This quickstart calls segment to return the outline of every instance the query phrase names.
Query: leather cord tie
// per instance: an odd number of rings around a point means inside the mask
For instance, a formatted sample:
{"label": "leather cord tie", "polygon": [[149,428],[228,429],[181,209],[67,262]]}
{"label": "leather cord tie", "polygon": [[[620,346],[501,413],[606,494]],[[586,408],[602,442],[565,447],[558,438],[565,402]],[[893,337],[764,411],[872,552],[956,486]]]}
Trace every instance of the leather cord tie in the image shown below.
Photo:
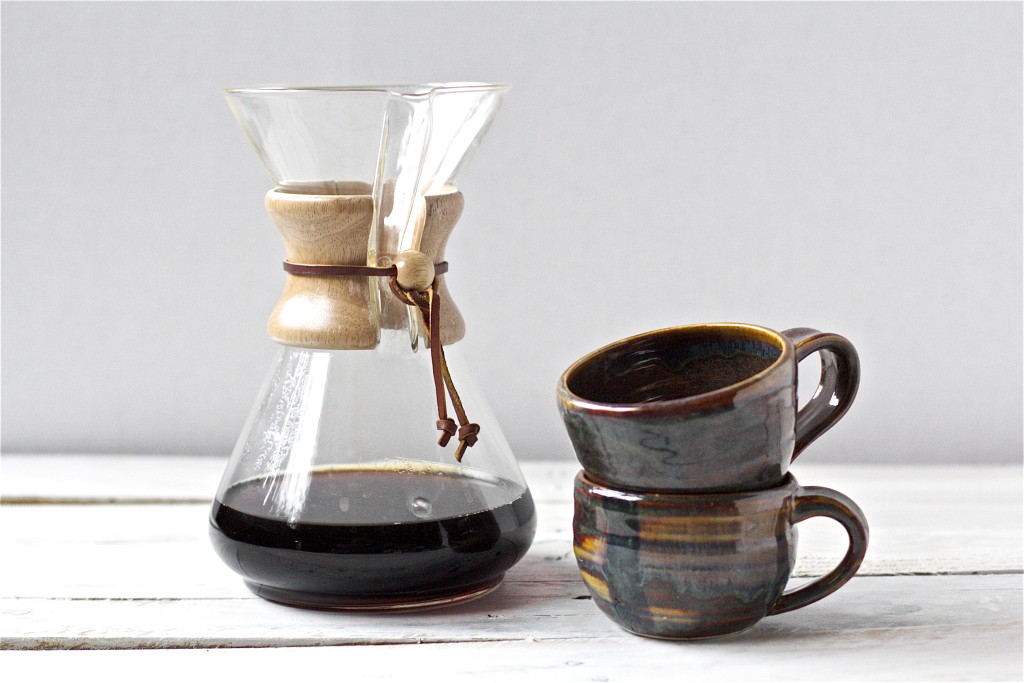
{"label": "leather cord tie", "polygon": [[[437,443],[444,448],[452,437],[457,435],[459,443],[455,453],[456,460],[461,462],[466,450],[477,442],[480,429],[478,424],[470,422],[451,377],[441,343],[440,298],[436,291],[436,276],[448,272],[448,262],[433,264],[425,254],[417,251],[407,251],[397,255],[394,266],[382,267],[355,265],[326,265],[283,262],[284,270],[290,274],[324,277],[363,276],[388,277],[391,291],[400,302],[418,309],[428,333],[438,417],[436,428],[442,432]],[[458,420],[458,424],[448,416],[446,408],[449,397]]]}

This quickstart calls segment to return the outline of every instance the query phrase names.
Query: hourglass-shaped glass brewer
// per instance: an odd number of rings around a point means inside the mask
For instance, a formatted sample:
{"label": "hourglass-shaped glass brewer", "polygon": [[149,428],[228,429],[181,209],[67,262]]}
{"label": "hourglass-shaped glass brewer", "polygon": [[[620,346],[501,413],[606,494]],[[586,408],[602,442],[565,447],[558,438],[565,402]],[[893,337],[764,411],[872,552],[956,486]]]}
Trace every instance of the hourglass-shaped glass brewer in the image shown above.
{"label": "hourglass-shaped glass brewer", "polygon": [[432,84],[420,86],[237,89],[225,91],[230,106],[277,185],[266,196],[267,209],[285,240],[287,281],[267,327],[273,340],[283,345],[229,461],[211,512],[213,544],[224,561],[261,597],[293,605],[323,608],[384,610],[444,605],[483,595],[499,584],[505,571],[523,556],[534,537],[535,515],[531,494],[483,394],[475,387],[456,346],[466,326],[444,282],[444,248],[464,205],[453,180],[488,127],[507,87],[487,84]]}

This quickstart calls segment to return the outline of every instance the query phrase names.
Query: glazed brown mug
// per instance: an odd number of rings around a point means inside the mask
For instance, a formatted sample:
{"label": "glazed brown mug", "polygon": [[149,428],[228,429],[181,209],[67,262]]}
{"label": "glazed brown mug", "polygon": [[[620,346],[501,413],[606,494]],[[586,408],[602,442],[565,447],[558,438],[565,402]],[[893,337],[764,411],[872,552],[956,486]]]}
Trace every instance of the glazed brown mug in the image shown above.
{"label": "glazed brown mug", "polygon": [[[766,616],[786,612],[811,604],[837,590],[855,574],[866,553],[869,526],[856,503],[837,491],[820,487],[801,487],[789,473],[779,486],[752,492],[688,494],[640,493],[609,488],[593,481],[582,471],[574,482],[574,547],[578,568],[597,606],[624,629],[640,635],[672,639],[707,638],[745,631]],[[816,516],[830,517],[844,526],[849,536],[849,549],[834,571],[791,592],[783,592],[795,562],[797,522]]]}
{"label": "glazed brown mug", "polygon": [[[578,459],[590,477],[606,484],[647,491],[686,492],[743,491],[775,486],[785,478],[790,462],[848,411],[858,389],[859,362],[856,350],[846,338],[806,328],[789,329],[781,333],[750,324],[717,323],[669,328],[630,337],[594,351],[573,364],[562,374],[557,393],[559,408]],[[798,411],[797,384],[799,361],[815,352],[821,353],[821,377],[814,397]]]}

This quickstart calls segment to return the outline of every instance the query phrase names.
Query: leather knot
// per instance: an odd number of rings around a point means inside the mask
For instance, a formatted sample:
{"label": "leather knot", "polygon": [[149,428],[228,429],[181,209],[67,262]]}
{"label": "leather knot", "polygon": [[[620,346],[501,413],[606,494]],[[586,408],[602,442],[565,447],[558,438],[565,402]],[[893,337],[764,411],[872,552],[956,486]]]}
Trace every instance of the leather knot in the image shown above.
{"label": "leather knot", "polygon": [[475,423],[466,423],[458,430],[459,445],[456,450],[455,456],[457,461],[461,462],[463,456],[467,448],[473,446],[478,440],[478,435],[480,431],[480,426]]}
{"label": "leather knot", "polygon": [[460,441],[466,441],[470,447],[477,442],[480,429],[480,426],[475,423],[469,423],[462,426],[458,431],[458,437]]}
{"label": "leather knot", "polygon": [[449,418],[439,419],[436,423],[437,429],[441,431],[442,433],[438,440],[438,445],[445,447],[453,436],[457,433],[457,427],[455,421]]}

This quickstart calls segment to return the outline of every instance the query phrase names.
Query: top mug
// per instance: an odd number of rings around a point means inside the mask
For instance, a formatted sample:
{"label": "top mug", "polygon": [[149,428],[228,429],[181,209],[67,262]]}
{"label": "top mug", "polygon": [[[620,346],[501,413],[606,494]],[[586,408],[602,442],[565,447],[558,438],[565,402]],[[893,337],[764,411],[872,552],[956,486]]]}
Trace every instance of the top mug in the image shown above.
{"label": "top mug", "polygon": [[[853,345],[844,337],[807,328],[797,328],[779,332],[749,324],[717,323],[664,328],[624,339],[597,350],[578,360],[563,373],[558,388],[559,408],[580,463],[593,480],[628,489],[670,492],[715,492],[756,490],[777,485],[787,473],[790,462],[847,412],[856,394],[859,382],[859,359]],[[798,362],[815,351],[821,353],[821,377],[813,398],[799,411],[797,395]]]}

